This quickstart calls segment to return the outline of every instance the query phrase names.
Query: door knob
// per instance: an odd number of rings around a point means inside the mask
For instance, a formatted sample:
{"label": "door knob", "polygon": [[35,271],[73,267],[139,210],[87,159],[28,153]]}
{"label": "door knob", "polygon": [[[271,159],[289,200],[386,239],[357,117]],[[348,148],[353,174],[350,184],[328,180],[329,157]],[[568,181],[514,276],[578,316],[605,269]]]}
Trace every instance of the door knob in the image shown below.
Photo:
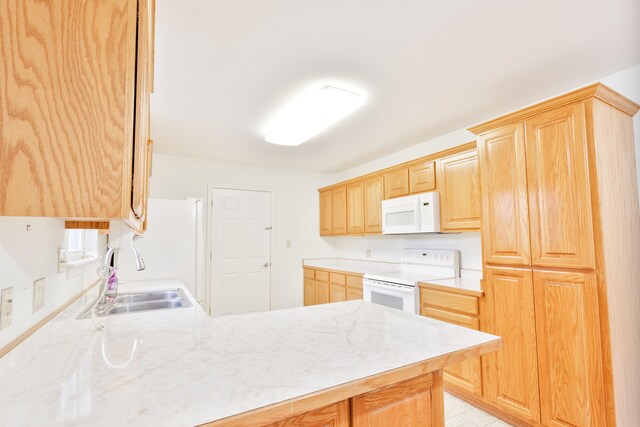
{"label": "door knob", "polygon": [[262,267],[263,268],[265,269],[269,267],[270,265],[271,264],[267,262],[263,264]]}

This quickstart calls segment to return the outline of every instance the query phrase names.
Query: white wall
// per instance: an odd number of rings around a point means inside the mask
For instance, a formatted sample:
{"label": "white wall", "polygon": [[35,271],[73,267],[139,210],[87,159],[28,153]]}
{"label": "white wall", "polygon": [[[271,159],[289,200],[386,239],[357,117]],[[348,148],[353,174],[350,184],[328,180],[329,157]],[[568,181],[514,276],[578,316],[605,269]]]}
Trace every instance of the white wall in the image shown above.
{"label": "white wall", "polygon": [[[0,349],[6,345],[25,331],[79,293],[97,279],[95,265],[63,274],[57,274],[57,248],[66,247],[64,224],[64,220],[44,218],[0,217],[0,289],[13,286],[13,309],[12,324],[0,332]],[[46,279],[45,290],[45,307],[32,314],[33,290],[33,281],[43,277]],[[99,249],[106,244],[104,237],[99,237]],[[32,226],[28,232],[27,225]]]}
{"label": "white wall", "polygon": [[[317,189],[329,183],[333,177],[324,174],[290,171],[238,165],[226,163],[192,158],[155,154],[153,160],[153,173],[150,189],[152,198],[162,198],[181,199],[189,197],[202,197],[208,206],[207,185],[211,183],[218,185],[229,185],[272,190],[274,194],[273,250],[272,254],[274,309],[301,306],[303,301],[302,272],[301,264],[303,258],[333,256],[335,250],[318,235],[319,211]],[[289,248],[286,244],[287,240],[292,244]]]}

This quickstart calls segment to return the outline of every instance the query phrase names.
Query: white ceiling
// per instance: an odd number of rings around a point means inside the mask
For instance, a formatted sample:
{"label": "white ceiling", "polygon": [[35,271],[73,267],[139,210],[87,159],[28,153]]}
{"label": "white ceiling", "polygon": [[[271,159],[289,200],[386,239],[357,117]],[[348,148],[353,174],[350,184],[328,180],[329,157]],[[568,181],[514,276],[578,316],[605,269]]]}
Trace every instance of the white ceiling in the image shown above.
{"label": "white ceiling", "polygon": [[[561,1],[465,0],[442,1],[402,0],[157,0],[155,90],[152,100],[152,134],[157,152],[264,166],[335,173],[398,150],[537,101],[640,63],[640,2],[636,0],[565,0]],[[264,142],[264,124],[291,96],[329,84],[362,93],[369,101],[352,115],[298,147],[280,147]]]}

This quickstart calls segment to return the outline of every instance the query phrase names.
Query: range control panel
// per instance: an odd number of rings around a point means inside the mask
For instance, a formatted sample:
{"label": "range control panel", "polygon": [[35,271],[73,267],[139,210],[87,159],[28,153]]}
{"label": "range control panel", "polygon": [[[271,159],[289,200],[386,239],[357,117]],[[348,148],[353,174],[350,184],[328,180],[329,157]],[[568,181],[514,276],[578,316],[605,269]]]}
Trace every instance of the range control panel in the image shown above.
{"label": "range control panel", "polygon": [[420,249],[403,249],[402,254],[402,262],[406,263],[437,266],[448,267],[459,267],[459,251],[455,250]]}

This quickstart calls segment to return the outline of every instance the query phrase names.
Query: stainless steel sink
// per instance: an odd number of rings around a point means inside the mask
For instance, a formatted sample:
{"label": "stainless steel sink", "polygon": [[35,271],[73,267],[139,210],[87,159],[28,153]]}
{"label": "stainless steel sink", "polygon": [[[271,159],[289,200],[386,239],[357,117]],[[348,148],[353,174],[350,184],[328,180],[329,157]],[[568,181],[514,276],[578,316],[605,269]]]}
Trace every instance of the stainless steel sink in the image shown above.
{"label": "stainless steel sink", "polygon": [[[184,308],[192,307],[193,306],[182,289],[173,289],[169,290],[163,290],[139,292],[120,293],[114,300],[109,303],[103,305],[99,305],[96,309],[96,314],[98,317],[140,312]],[[79,319],[86,319],[91,317],[91,313],[98,302],[96,300],[76,318]]]}

